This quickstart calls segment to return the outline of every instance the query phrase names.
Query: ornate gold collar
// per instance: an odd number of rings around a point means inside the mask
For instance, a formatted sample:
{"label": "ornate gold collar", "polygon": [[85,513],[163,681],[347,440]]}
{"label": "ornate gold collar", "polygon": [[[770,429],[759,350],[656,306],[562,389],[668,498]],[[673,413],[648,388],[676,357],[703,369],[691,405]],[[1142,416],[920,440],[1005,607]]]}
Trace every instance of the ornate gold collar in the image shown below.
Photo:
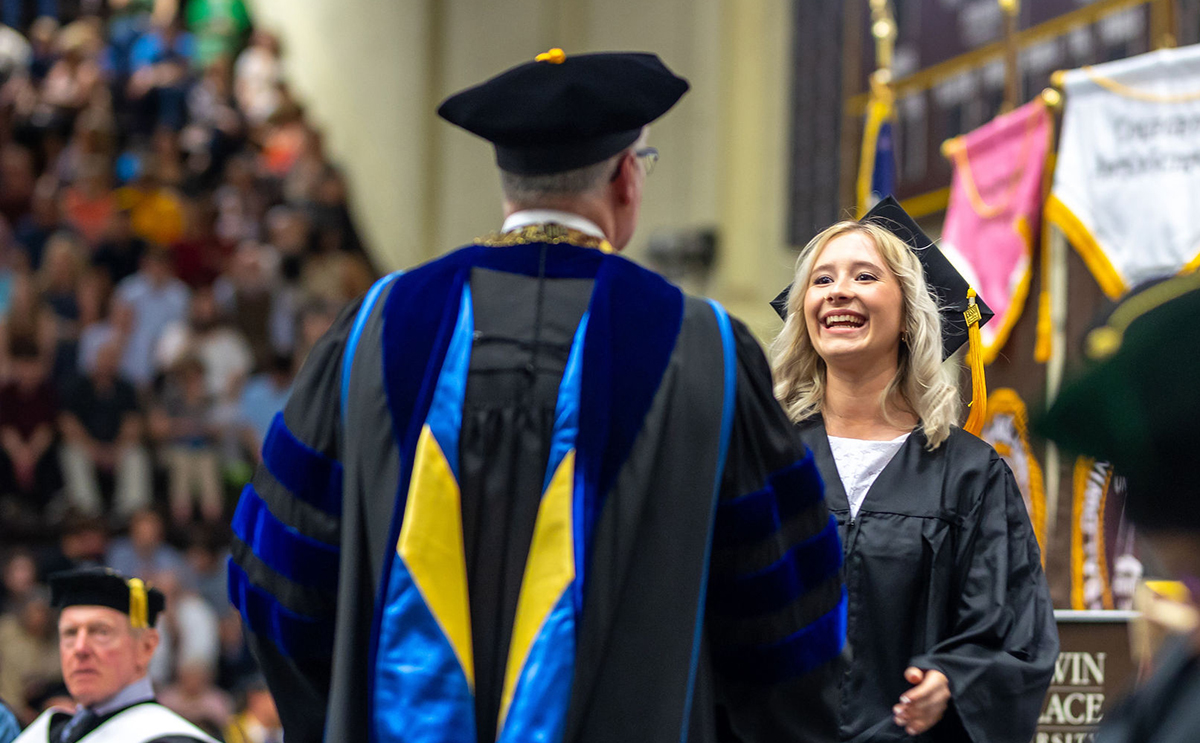
{"label": "ornate gold collar", "polygon": [[494,232],[474,240],[476,244],[491,247],[506,247],[519,245],[543,243],[550,244],[568,244],[580,247],[596,249],[606,253],[615,252],[611,244],[606,240],[560,224],[551,222],[547,223],[527,225],[505,233]]}

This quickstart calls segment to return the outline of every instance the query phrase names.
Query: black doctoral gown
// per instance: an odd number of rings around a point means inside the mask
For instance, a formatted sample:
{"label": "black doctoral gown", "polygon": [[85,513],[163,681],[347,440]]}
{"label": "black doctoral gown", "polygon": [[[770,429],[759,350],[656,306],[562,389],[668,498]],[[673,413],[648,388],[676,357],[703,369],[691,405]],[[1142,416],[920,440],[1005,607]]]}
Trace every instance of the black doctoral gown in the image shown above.
{"label": "black doctoral gown", "polygon": [[1100,728],[1095,737],[1095,743],[1191,743],[1200,739],[1200,661],[1192,637],[1176,637],[1167,642],[1157,660],[1158,668],[1148,682],[1106,714]]}
{"label": "black doctoral gown", "polygon": [[845,551],[845,575],[849,594],[848,661],[841,683],[840,731],[842,739],[857,742],[914,740],[892,721],[892,708],[910,686],[902,676],[907,666],[939,670],[948,677],[952,698],[944,719],[916,740],[962,743],[1030,743],[1059,648],[1052,605],[1035,538],[1018,487],[1008,467],[988,444],[956,427],[944,443],[931,453],[920,430],[914,431],[872,485],[853,520],[822,420],[817,416],[798,425],[803,440],[813,452],[826,485],[827,501],[838,521]]}
{"label": "black doctoral gown", "polygon": [[[420,355],[395,346],[395,334],[437,326],[443,306],[465,313],[429,276],[458,261],[458,280],[469,285],[474,324],[460,420],[457,459],[474,670],[472,740],[494,743],[517,604],[547,470],[559,388],[582,315],[590,311],[589,333],[606,313],[630,312],[639,299],[597,272],[624,273],[668,295],[679,290],[619,257],[569,244],[470,247],[406,274],[383,290],[360,330],[349,393],[341,392],[345,350],[357,308],[350,308],[313,350],[275,427],[292,458],[304,461],[304,478],[267,442],[261,467],[235,515],[231,589],[278,705],[289,743],[325,740],[380,740],[371,728],[373,621],[389,555],[398,552],[391,524],[404,461],[391,389],[399,365]],[[740,322],[731,323],[735,363],[724,373],[717,316],[706,302],[678,295],[678,330],[659,384],[596,520],[562,741],[835,741],[835,698],[845,605],[838,545],[813,461],[772,396],[771,374],[758,344]],[[724,378],[737,377],[728,448],[715,506],[716,440]],[[635,340],[654,320],[636,315],[605,333]],[[423,706],[393,713],[398,728],[427,714]],[[605,405],[615,416],[634,402],[619,394]],[[399,732],[390,740],[439,740]],[[706,604],[702,633],[696,634],[698,609]],[[636,371],[614,364],[613,380]],[[266,509],[248,529],[245,513]]]}

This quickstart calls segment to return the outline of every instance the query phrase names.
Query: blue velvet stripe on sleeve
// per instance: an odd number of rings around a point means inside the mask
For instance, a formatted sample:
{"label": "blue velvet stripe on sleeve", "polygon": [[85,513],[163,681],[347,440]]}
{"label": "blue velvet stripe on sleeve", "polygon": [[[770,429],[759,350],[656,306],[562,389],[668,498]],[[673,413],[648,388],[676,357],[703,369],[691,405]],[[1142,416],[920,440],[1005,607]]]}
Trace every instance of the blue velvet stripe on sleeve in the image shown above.
{"label": "blue velvet stripe on sleeve", "polygon": [[842,565],[842,551],[835,518],[830,516],[825,528],[816,535],[794,546],[779,560],[756,572],[712,580],[709,605],[714,613],[730,617],[749,617],[777,611],[836,575]]}
{"label": "blue velvet stripe on sleeve", "polygon": [[718,645],[713,648],[714,664],[719,672],[731,679],[754,684],[771,684],[803,675],[836,658],[842,651],[845,641],[847,614],[847,594],[843,587],[840,600],[830,611],[808,625],[777,642],[764,645]]}
{"label": "blue velvet stripe on sleeve", "polygon": [[276,598],[266,591],[252,584],[244,571],[231,558],[228,562],[229,596],[232,605],[239,611],[250,630],[269,639],[285,655],[295,658],[328,658],[332,655],[334,622],[332,617],[312,617],[295,612],[280,604]]}
{"label": "blue velvet stripe on sleeve", "polygon": [[342,467],[339,462],[313,449],[296,438],[286,426],[282,413],[276,413],[263,443],[263,461],[270,473],[295,497],[332,516],[340,517],[342,497]]}
{"label": "blue velvet stripe on sleeve", "polygon": [[713,546],[718,549],[755,543],[777,532],[787,520],[823,499],[824,486],[811,452],[807,452],[803,458],[788,467],[771,474],[764,489],[720,503],[717,512]]}
{"label": "blue velvet stripe on sleeve", "polygon": [[233,531],[251,550],[256,556],[272,569],[295,583],[332,593],[336,593],[340,552],[339,548],[311,538],[277,519],[251,485],[246,485],[232,520]]}

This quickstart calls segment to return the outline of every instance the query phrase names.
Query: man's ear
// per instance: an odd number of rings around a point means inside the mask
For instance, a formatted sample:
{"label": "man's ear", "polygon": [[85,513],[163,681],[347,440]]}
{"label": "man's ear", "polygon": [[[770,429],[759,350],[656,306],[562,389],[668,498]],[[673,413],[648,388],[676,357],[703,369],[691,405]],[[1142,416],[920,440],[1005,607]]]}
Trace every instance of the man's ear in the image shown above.
{"label": "man's ear", "polygon": [[636,159],[631,152],[627,151],[621,157],[613,180],[610,184],[617,203],[622,206],[632,203],[636,199],[637,175],[637,164]]}
{"label": "man's ear", "polygon": [[147,628],[139,631],[135,629],[135,641],[139,666],[148,667],[150,660],[158,646],[160,641],[160,636],[158,632],[155,628]]}

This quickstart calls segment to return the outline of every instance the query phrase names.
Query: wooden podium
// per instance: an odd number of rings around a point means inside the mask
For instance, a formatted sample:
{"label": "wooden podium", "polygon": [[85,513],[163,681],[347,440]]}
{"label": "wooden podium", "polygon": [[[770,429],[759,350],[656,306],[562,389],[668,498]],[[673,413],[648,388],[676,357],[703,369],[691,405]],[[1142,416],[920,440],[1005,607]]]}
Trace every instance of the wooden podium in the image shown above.
{"label": "wooden podium", "polygon": [[1061,649],[1033,743],[1090,743],[1106,710],[1132,688],[1136,673],[1130,650],[1129,622],[1140,615],[1132,611],[1090,611],[1056,610],[1055,615],[1059,631]]}

